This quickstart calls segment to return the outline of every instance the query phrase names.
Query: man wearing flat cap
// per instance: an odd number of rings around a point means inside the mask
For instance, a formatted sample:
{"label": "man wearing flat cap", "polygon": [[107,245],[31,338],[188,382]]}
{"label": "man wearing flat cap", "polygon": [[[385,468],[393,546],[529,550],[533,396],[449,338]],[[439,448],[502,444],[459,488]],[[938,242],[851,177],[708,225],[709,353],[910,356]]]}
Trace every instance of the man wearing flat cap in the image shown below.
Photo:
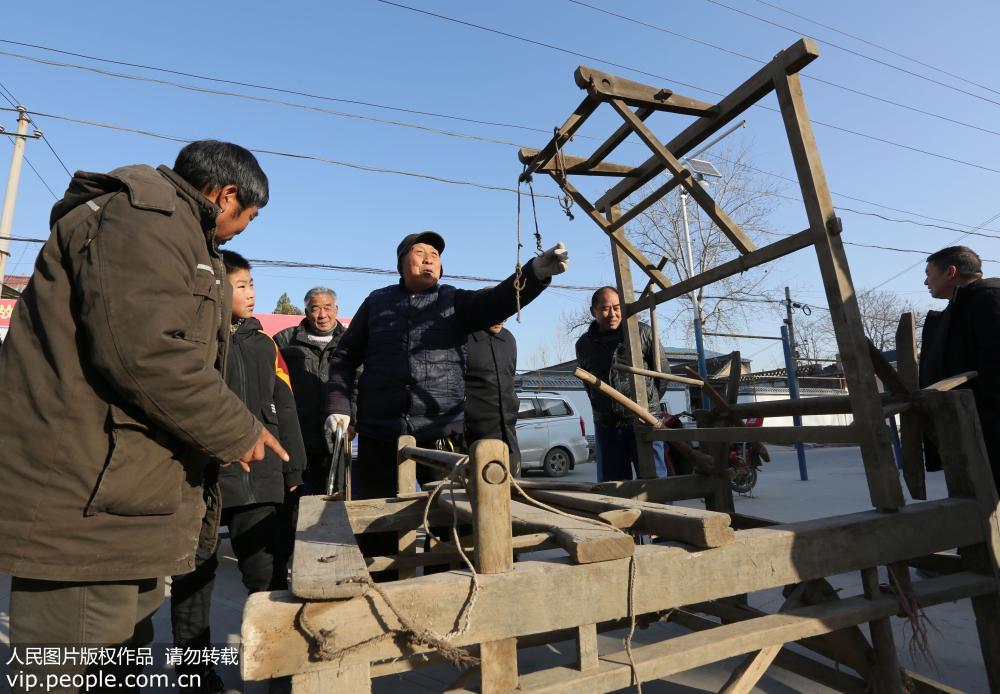
{"label": "man wearing flat cap", "polygon": [[[357,367],[364,366],[357,393],[358,462],[353,477],[352,497],[357,499],[390,497],[396,495],[396,443],[399,435],[413,435],[421,447],[434,447],[434,442],[463,430],[465,346],[469,334],[502,322],[517,311],[515,275],[494,287],[473,292],[438,282],[442,274],[441,258],[446,242],[433,230],[407,235],[397,247],[397,267],[401,276],[399,283],[373,291],[359,307],[330,361],[327,429],[340,425],[346,427],[350,419],[351,392]],[[521,307],[534,300],[549,283],[552,276],[566,271],[569,257],[561,243],[531,260],[522,270]]]}

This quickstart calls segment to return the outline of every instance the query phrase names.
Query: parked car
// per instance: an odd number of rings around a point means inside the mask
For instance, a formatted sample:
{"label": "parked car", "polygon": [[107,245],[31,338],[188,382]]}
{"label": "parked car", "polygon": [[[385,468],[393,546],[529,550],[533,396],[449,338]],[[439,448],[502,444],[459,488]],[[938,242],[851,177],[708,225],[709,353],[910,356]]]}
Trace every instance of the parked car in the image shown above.
{"label": "parked car", "polygon": [[586,462],[589,454],[585,424],[582,416],[578,415],[568,401],[555,393],[542,392],[518,393],[519,405],[516,433],[521,455],[522,470],[542,468],[548,476],[557,477],[565,475],[579,462]]}

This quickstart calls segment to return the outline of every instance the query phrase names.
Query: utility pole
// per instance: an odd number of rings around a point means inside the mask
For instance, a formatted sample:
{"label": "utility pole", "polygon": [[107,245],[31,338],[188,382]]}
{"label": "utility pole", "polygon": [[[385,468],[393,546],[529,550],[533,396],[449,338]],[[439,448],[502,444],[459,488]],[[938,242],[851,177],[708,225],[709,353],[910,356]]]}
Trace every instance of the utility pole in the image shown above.
{"label": "utility pole", "polygon": [[[799,400],[799,390],[797,378],[797,356],[793,325],[793,306],[790,294],[790,289],[786,285],[785,290],[786,317],[782,331],[788,386],[790,399]],[[795,444],[800,474],[800,480],[807,481],[808,477],[804,447],[803,443],[799,442]],[[793,426],[802,427],[801,416],[795,415],[793,419]]]}
{"label": "utility pole", "polygon": [[15,138],[13,145],[13,151],[0,220],[0,287],[2,287],[5,274],[6,261],[9,255],[9,243],[13,222],[16,199],[24,156],[25,140],[30,137],[37,140],[43,134],[36,130],[33,135],[27,135],[28,125],[30,119],[24,106],[17,105],[18,123],[16,133],[9,133],[0,127],[0,134]]}

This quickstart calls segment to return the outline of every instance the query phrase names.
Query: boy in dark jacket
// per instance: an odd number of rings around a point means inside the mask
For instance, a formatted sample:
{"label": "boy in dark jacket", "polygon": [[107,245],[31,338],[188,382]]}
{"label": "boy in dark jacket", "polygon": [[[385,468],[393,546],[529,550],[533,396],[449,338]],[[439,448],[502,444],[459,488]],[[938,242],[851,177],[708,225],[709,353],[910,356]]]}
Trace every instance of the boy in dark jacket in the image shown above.
{"label": "boy in dark jacket", "polygon": [[[247,471],[237,465],[221,465],[217,474],[221,493],[221,525],[227,525],[244,584],[250,593],[285,588],[290,534],[283,526],[288,517],[279,511],[287,491],[293,491],[301,484],[306,462],[305,451],[287,370],[277,346],[252,315],[255,299],[249,262],[234,251],[221,251],[222,258],[232,290],[231,340],[225,378],[227,385],[271,433],[281,441],[289,455],[289,462],[284,463],[271,452]],[[210,613],[211,595],[218,559],[215,552],[206,557],[198,556],[199,564],[192,573],[174,577],[171,592],[171,612],[175,645],[185,648],[204,648],[210,645]],[[192,670],[201,675],[201,687],[193,691],[214,692],[223,690],[221,680],[207,665]]]}

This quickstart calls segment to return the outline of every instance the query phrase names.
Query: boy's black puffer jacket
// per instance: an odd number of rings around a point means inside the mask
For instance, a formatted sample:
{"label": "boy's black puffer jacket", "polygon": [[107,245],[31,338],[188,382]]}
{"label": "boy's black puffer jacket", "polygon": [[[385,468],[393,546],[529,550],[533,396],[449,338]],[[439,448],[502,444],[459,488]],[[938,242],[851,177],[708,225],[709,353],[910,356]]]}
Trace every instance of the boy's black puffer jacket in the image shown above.
{"label": "boy's black puffer jacket", "polygon": [[281,443],[290,456],[290,461],[285,463],[272,451],[268,449],[264,460],[250,464],[250,472],[244,472],[241,466],[236,464],[220,469],[219,474],[223,508],[262,503],[280,503],[284,501],[286,488],[301,484],[306,457],[295,404],[284,362],[276,345],[263,331],[258,319],[250,318],[243,321],[232,335],[225,377],[227,384],[245,404],[248,408]]}

